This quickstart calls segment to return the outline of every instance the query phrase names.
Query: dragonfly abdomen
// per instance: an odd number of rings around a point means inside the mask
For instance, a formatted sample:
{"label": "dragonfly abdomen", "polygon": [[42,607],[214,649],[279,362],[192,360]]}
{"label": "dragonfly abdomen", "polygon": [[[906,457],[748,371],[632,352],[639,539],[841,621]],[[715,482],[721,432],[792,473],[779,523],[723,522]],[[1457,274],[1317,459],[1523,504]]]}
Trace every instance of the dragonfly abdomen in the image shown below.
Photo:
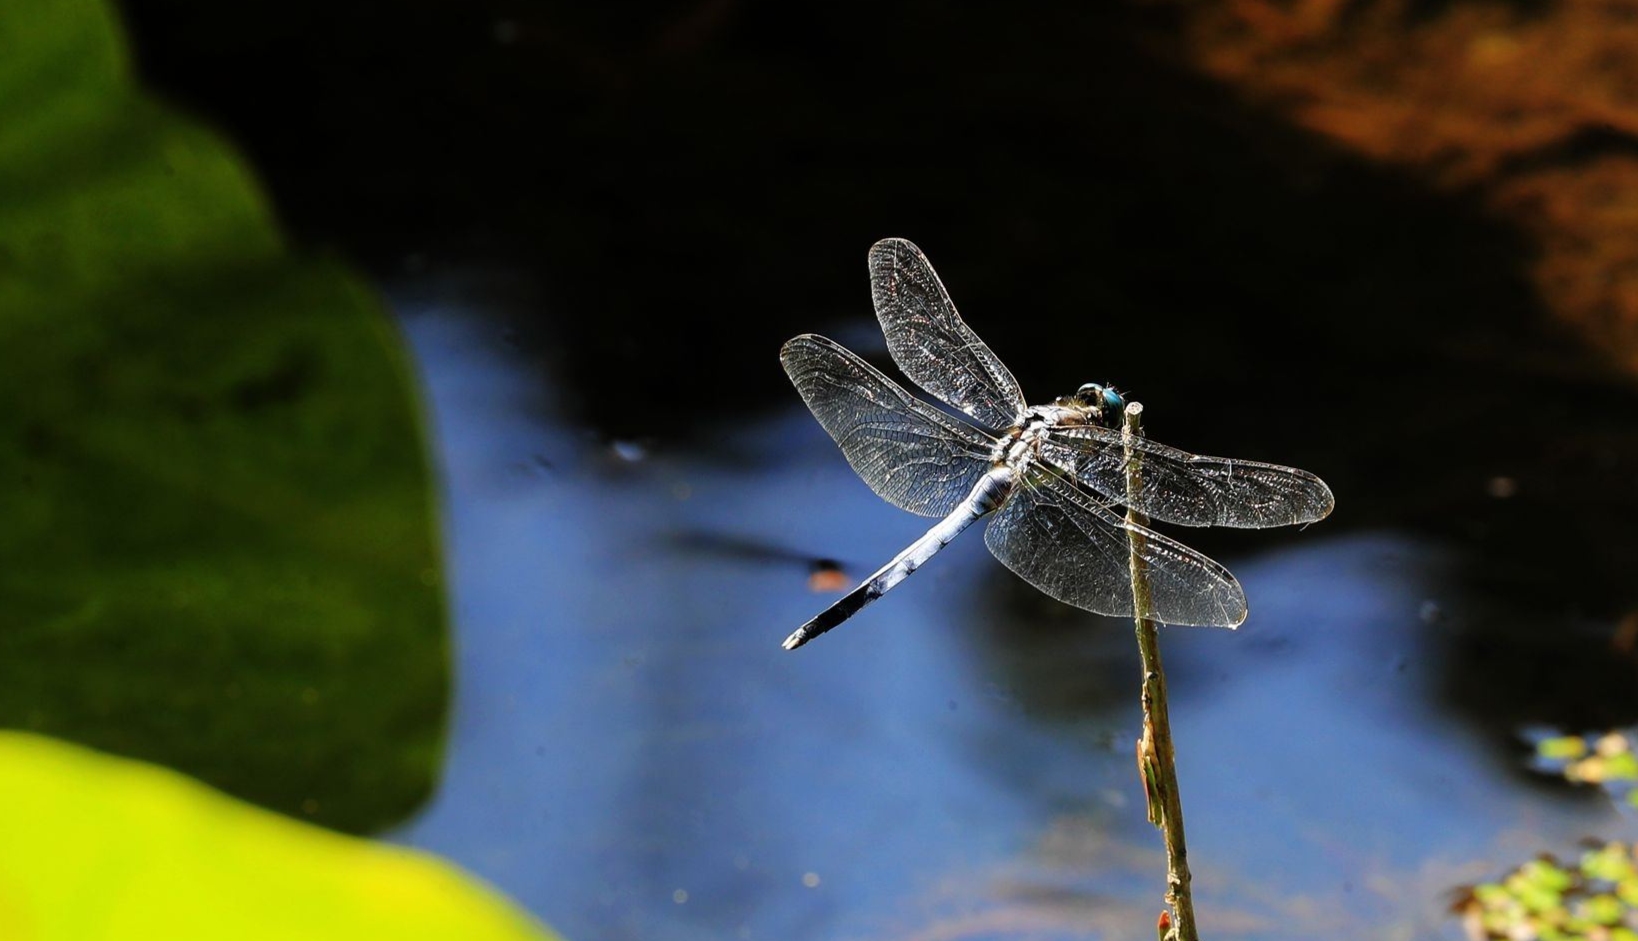
{"label": "dragonfly abdomen", "polygon": [[793,632],[783,643],[786,650],[794,649],[839,625],[903,581],[974,522],[998,508],[1010,494],[1018,479],[1017,472],[1005,465],[997,465],[985,474],[960,506],[841,599]]}

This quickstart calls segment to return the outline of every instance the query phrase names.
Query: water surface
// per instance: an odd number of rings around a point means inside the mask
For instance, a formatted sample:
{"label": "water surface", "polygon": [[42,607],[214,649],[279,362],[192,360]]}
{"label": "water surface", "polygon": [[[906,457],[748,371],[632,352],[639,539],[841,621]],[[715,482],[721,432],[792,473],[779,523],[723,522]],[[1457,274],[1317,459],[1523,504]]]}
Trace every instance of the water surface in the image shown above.
{"label": "water surface", "polygon": [[[807,589],[810,559],[833,556],[860,577],[922,532],[927,523],[884,504],[860,483],[793,393],[776,409],[684,442],[611,442],[575,425],[537,363],[525,364],[491,321],[442,298],[421,296],[398,303],[426,388],[443,477],[458,659],[456,708],[445,779],[435,801],[396,838],[446,854],[500,886],[573,938],[1148,938],[1159,909],[1165,869],[1158,834],[1146,823],[1133,758],[1139,668],[1129,623],[1078,613],[1036,594],[989,557],[978,535],[966,534],[906,584],[841,629],[794,653],[779,640],[835,597]],[[1457,937],[1446,911],[1453,885],[1496,875],[1541,849],[1572,850],[1575,839],[1620,825],[1599,799],[1553,789],[1519,771],[1503,739],[1449,702],[1450,650],[1507,602],[1458,588],[1463,551],[1407,531],[1348,523],[1349,493],[1338,492],[1338,517],[1305,530],[1262,535],[1221,559],[1243,580],[1253,613],[1241,630],[1171,629],[1162,632],[1198,908],[1211,937]]]}

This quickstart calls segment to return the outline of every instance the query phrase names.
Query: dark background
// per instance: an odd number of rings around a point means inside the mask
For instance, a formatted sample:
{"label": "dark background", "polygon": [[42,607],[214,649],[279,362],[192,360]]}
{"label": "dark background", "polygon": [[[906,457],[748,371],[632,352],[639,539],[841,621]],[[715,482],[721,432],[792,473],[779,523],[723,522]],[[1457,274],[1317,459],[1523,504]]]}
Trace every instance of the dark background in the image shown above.
{"label": "dark background", "polygon": [[[1453,353],[1541,373],[1566,368],[1540,341],[1542,314],[1517,273],[1530,248],[1459,195],[1438,195],[1408,176],[1339,152],[1192,71],[1170,48],[1178,27],[1165,10],[1119,5],[1025,4],[1006,10],[913,3],[347,4],[209,5],[141,0],[126,5],[144,76],[231,134],[257,165],[295,237],[344,252],[383,279],[428,266],[503,265],[523,271],[584,393],[589,419],[618,433],[672,434],[694,417],[720,418],[779,394],[777,370],[744,368],[792,333],[860,311],[863,248],[887,234],[921,242],[983,333],[1028,376],[1079,385],[1088,369],[1148,397],[1210,398],[1211,409],[1167,409],[1251,434],[1268,402],[1337,428],[1398,423],[1414,406],[1431,357]],[[635,386],[680,407],[635,414],[618,397]]]}

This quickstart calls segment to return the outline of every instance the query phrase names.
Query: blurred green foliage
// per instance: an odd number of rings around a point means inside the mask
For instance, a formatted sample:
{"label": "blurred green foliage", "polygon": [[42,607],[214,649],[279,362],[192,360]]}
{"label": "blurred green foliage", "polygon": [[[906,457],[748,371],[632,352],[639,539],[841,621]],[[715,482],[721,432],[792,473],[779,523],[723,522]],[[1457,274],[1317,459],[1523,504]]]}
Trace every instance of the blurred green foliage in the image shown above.
{"label": "blurred green foliage", "polygon": [[99,0],[12,0],[0,23],[0,344],[0,725],[36,730],[172,766],[257,803],[350,831],[374,830],[404,817],[429,794],[438,764],[448,689],[447,644],[429,473],[411,370],[377,299],[339,263],[292,253],[244,162],[211,133],[143,93],[131,78],[117,19]]}
{"label": "blurred green foliage", "polygon": [[1470,939],[1540,939],[1544,941],[1638,941],[1638,867],[1632,845],[1613,842],[1590,848],[1572,868],[1547,855],[1525,864],[1496,882],[1477,885],[1464,892],[1457,905]]}
{"label": "blurred green foliage", "polygon": [[173,772],[134,761],[112,758],[39,736],[0,732],[0,937],[12,941],[79,941],[90,938],[235,939],[462,939],[466,941],[550,941],[552,935],[497,894],[435,858],[414,851],[344,836],[245,805]]}
{"label": "blurred green foliage", "polygon": [[1635,755],[1633,738],[1628,732],[1612,731],[1597,736],[1561,735],[1545,738],[1536,743],[1537,767],[1565,777],[1570,782],[1599,785],[1620,805],[1638,810],[1638,755]]}
{"label": "blurred green foliage", "polygon": [[[1638,847],[1618,842],[1591,845],[1573,868],[1548,855],[1526,863],[1496,882],[1459,889],[1456,911],[1460,914],[1468,937],[1477,941],[1488,939],[1568,941],[1638,941]],[[1638,761],[1634,760],[1632,739],[1626,732],[1614,731],[1595,736],[1552,734],[1535,740],[1536,767],[1574,782],[1599,785],[1620,805],[1638,806],[1633,785],[1638,779]]]}

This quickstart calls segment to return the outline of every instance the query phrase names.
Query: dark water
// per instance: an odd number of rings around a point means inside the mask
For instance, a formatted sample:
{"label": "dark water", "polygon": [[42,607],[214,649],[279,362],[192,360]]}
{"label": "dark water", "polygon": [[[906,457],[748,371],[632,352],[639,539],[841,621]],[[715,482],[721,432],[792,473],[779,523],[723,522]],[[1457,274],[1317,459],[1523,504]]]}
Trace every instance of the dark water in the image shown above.
{"label": "dark water", "polygon": [[[1042,598],[1003,569],[970,533],[860,618],[794,654],[778,641],[833,598],[807,590],[810,558],[836,556],[853,577],[870,571],[927,526],[881,502],[858,480],[792,392],[770,408],[678,441],[608,441],[576,425],[554,379],[461,291],[402,289],[396,303],[424,381],[442,469],[458,663],[456,708],[444,782],[436,800],[394,838],[444,854],[494,882],[573,938],[1148,938],[1159,909],[1165,867],[1133,767],[1138,662],[1129,624],[1085,615]],[[1495,876],[1541,850],[1571,851],[1581,836],[1618,833],[1623,823],[1603,801],[1524,774],[1514,743],[1523,703],[1579,699],[1547,674],[1496,695],[1535,649],[1574,650],[1601,636],[1595,622],[1527,579],[1474,591],[1475,544],[1351,512],[1352,493],[1339,487],[1337,516],[1316,526],[1212,546],[1245,584],[1253,614],[1239,632],[1171,628],[1162,635],[1200,918],[1210,937],[1316,938],[1457,937],[1447,908],[1454,885]],[[651,407],[688,408],[687,398],[637,398]],[[868,320],[853,320],[847,340],[868,343]],[[745,370],[777,369],[772,348]]]}

